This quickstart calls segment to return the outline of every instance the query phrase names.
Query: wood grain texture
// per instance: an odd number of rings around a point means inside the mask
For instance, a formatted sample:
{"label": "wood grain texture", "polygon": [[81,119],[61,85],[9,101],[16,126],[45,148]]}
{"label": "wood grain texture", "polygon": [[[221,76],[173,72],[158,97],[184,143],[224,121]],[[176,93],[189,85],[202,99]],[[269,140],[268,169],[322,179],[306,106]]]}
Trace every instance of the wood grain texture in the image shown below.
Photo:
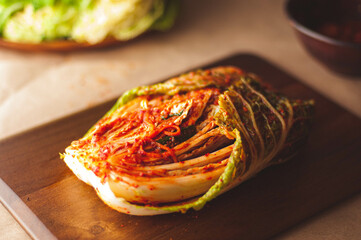
{"label": "wood grain texture", "polygon": [[361,120],[307,87],[269,62],[253,55],[241,54],[217,62],[208,66],[223,65],[234,65],[257,74],[274,87],[289,96],[305,99],[312,98],[316,100],[316,114],[312,131],[308,143],[296,157],[286,163],[268,168],[252,179],[211,201],[200,211],[190,211],[185,214],[175,214],[147,217],[130,216],[116,212],[103,204],[92,188],[77,179],[59,158],[59,152],[63,152],[73,139],[80,138],[92,124],[110,108],[112,101],[96,107],[26,132],[0,142],[0,176],[37,216],[54,235],[60,239],[263,239],[274,235],[310,216],[361,190]]}
{"label": "wood grain texture", "polygon": [[[16,212],[13,211],[13,216],[25,229],[30,236],[34,239],[45,239],[52,240],[56,238],[45,226],[37,217],[15,193],[0,179],[0,199],[1,201],[7,209],[16,209]],[[6,237],[2,239],[13,239],[9,237],[9,238]],[[23,236],[24,238],[27,236]],[[24,232],[21,233],[25,234]]]}

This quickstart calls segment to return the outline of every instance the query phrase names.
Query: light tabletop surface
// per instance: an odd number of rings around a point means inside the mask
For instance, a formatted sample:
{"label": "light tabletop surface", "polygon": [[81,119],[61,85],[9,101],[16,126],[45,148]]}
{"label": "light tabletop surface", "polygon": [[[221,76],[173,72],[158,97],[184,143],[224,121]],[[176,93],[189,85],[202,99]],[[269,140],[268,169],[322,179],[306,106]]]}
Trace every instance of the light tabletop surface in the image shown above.
{"label": "light tabletop surface", "polygon": [[[268,60],[300,79],[307,85],[361,117],[361,78],[353,78],[337,75],[326,69],[307,54],[296,39],[288,23],[284,10],[284,0],[265,1],[261,0],[227,0],[222,1],[208,0],[199,1],[183,0],[181,13],[175,27],[170,32],[150,34],[119,47],[94,51],[71,53],[24,53],[0,48],[0,139],[4,138],[31,128],[90,107],[120,95],[123,91],[136,86],[153,82],[164,78],[236,53],[252,53]],[[361,193],[324,211],[278,236],[277,239],[361,239]],[[0,239],[31,239],[26,233],[0,203]]]}

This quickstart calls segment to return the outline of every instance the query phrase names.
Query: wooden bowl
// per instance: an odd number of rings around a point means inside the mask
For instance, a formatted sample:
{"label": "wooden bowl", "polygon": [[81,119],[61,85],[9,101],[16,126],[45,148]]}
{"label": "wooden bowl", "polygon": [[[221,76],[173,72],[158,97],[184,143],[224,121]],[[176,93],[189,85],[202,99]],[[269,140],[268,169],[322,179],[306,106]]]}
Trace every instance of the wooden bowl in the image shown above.
{"label": "wooden bowl", "polygon": [[61,40],[45,42],[38,44],[24,43],[20,43],[8,41],[0,39],[0,47],[3,47],[17,50],[33,52],[49,51],[54,52],[65,52],[83,50],[100,48],[114,46],[122,43],[122,41],[119,41],[113,38],[108,38],[103,41],[99,43],[95,44],[84,43],[80,43],[70,40]]}
{"label": "wooden bowl", "polygon": [[354,21],[361,21],[361,0],[288,0],[285,8],[290,24],[293,28],[298,38],[308,52],[316,59],[328,68],[338,73],[356,76],[361,76],[361,42],[357,42],[345,40],[321,33],[318,28],[322,23],[342,21],[346,19]]}

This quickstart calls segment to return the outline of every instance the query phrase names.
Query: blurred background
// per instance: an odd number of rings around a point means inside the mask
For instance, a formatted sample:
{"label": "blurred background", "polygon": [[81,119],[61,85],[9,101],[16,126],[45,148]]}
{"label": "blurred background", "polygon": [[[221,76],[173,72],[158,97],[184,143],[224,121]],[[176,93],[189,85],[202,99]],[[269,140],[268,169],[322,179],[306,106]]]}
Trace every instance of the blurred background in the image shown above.
{"label": "blurred background", "polygon": [[[361,78],[335,73],[326,68],[306,51],[296,37],[285,12],[285,0],[266,1],[260,0],[226,0],[222,1],[210,0],[182,0],[179,15],[173,28],[166,32],[152,32],[118,46],[95,50],[59,53],[49,52],[23,52],[0,47],[0,139],[10,136],[115,98],[126,90],[139,85],[148,84],[196,67],[236,53],[252,53],[270,61],[298,78],[307,85],[336,102],[361,118]],[[278,239],[358,239],[361,234],[361,195],[338,205],[303,223],[278,237]],[[27,236],[20,227],[4,208],[0,208],[0,235],[2,239],[23,239]]]}

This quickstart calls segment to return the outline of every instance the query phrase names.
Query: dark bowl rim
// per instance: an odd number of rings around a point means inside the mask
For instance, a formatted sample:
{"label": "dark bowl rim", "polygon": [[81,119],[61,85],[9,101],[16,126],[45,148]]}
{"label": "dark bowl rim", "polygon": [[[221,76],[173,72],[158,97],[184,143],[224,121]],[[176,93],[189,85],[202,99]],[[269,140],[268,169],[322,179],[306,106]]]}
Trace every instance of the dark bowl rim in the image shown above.
{"label": "dark bowl rim", "polygon": [[348,47],[352,48],[361,49],[361,43],[345,42],[347,41],[338,40],[327,36],[317,32],[307,27],[295,19],[292,14],[290,10],[290,3],[294,1],[295,0],[286,0],[285,7],[285,11],[287,15],[288,19],[293,27],[304,34],[317,40],[325,42],[329,44],[335,45],[343,47]]}

